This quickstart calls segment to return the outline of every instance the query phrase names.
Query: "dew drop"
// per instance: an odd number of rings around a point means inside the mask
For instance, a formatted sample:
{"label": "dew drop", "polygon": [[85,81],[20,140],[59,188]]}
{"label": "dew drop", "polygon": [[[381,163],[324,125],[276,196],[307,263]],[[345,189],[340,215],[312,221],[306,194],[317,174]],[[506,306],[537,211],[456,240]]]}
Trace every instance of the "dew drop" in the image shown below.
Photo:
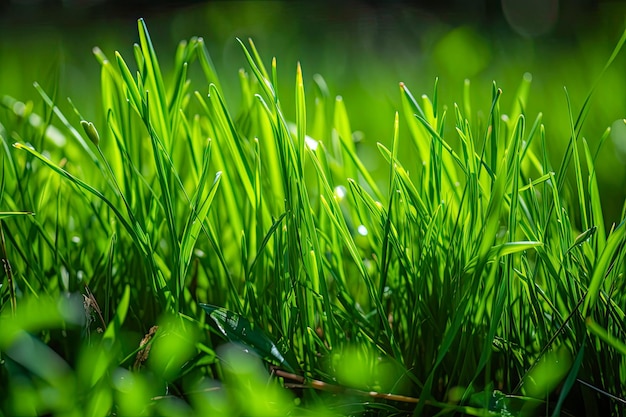
{"label": "dew drop", "polygon": [[316,151],[318,147],[319,142],[311,137],[307,135],[306,137],[305,135],[305,142],[309,149],[313,151]]}
{"label": "dew drop", "polygon": [[347,191],[345,187],[341,185],[336,187],[335,186],[334,193],[335,197],[340,201],[344,198],[345,198]]}

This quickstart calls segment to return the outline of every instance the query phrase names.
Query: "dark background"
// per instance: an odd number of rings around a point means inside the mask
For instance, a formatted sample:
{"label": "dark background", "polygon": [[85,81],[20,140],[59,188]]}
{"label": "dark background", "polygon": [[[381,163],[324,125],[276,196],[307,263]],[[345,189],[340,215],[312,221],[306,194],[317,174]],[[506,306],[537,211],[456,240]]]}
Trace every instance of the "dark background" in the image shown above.
{"label": "dark background", "polygon": [[[0,0],[0,24],[14,26],[25,25],[45,25],[56,24],[79,25],[89,19],[105,20],[110,19],[135,19],[139,15],[147,15],[171,12],[178,9],[202,3],[237,3],[237,1],[214,1],[192,0],[176,1],[168,0]],[[358,13],[364,10],[373,11],[395,7],[409,8],[432,14],[450,23],[457,23],[470,21],[478,23],[491,24],[503,19],[503,4],[513,2],[505,0],[419,0],[415,1],[393,0],[363,0],[333,1],[324,0],[313,2],[319,5],[319,12],[328,16],[335,14],[340,15],[343,11],[348,10]],[[608,4],[623,3],[615,0],[564,0],[556,2],[559,12],[559,20],[553,34],[572,34],[582,26],[594,25],[594,14],[600,9]],[[533,2],[523,0],[516,3],[529,9]],[[307,1],[288,1],[284,3],[306,6]],[[549,4],[550,0],[541,0]]]}

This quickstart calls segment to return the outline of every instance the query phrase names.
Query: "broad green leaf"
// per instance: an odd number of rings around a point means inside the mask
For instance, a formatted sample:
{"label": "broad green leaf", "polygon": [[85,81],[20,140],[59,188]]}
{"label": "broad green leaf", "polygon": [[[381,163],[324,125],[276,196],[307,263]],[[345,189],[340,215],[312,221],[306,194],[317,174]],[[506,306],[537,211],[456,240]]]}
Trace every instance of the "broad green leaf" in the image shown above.
{"label": "broad green leaf", "polygon": [[269,360],[277,363],[286,369],[291,372],[295,372],[296,367],[296,363],[290,363],[285,357],[289,354],[283,354],[272,340],[261,330],[254,327],[252,323],[240,315],[221,307],[205,304],[200,304],[200,306],[209,316],[213,321],[220,333],[230,341],[240,343],[252,350],[265,360]]}

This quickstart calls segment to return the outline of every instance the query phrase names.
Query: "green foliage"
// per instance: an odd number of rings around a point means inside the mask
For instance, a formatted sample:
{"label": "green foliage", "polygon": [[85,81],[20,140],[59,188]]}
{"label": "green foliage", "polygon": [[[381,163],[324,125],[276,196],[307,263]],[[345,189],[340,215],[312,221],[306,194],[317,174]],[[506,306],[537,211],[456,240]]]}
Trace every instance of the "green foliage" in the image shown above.
{"label": "green foliage", "polygon": [[[619,414],[621,403],[614,398],[626,389],[624,310],[624,222],[606,231],[595,171],[597,156],[578,135],[589,106],[589,96],[576,116],[570,112],[571,138],[561,164],[555,168],[547,148],[542,115],[531,116],[524,111],[531,78],[524,76],[507,117],[500,101],[504,93],[494,82],[490,108],[483,116],[471,110],[469,80],[459,106],[441,107],[437,81],[432,97],[415,98],[406,85],[400,83],[401,110],[389,126],[390,145],[377,144],[389,177],[372,176],[359,154],[346,103],[340,96],[333,100],[323,78],[315,76],[314,101],[306,99],[303,70],[297,65],[294,91],[295,114],[287,114],[280,103],[277,60],[266,68],[253,42],[240,42],[251,73],[240,71],[242,102],[239,114],[233,114],[202,38],[182,42],[176,52],[173,73],[164,76],[145,23],[140,19],[133,63],[116,53],[112,61],[99,48],[93,51],[101,67],[102,118],[87,122],[76,108],[66,116],[43,88],[36,86],[45,105],[38,116],[33,106],[5,96],[0,117],[0,135],[3,147],[0,228],[5,273],[0,291],[0,382],[12,388],[0,394],[0,410],[8,415],[321,415],[431,415],[452,412],[470,415],[532,415],[568,413]],[[196,63],[206,80],[193,88],[188,72]],[[576,179],[570,189],[566,174],[572,161]],[[606,66],[610,65],[625,41],[622,37]],[[411,154],[400,152],[402,141],[411,145]],[[457,48],[458,32],[447,47]]]}

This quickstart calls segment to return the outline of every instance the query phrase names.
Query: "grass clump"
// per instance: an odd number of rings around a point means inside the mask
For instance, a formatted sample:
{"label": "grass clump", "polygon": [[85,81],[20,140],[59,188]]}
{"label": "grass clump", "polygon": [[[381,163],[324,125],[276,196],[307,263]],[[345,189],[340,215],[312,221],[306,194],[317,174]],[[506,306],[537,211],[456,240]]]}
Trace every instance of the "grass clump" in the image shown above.
{"label": "grass clump", "polygon": [[[481,119],[470,106],[470,82],[452,111],[438,103],[437,82],[432,97],[415,98],[406,85],[400,84],[402,107],[390,125],[390,142],[377,146],[388,167],[388,178],[372,178],[360,156],[342,97],[332,98],[322,77],[315,76],[313,100],[306,100],[302,68],[296,67],[295,114],[284,113],[278,94],[276,59],[266,69],[253,44],[241,44],[250,72],[240,71],[242,98],[239,114],[232,114],[203,40],[195,37],[178,45],[173,74],[163,74],[145,24],[141,19],[132,65],[117,52],[112,60],[98,49],[93,50],[101,66],[102,118],[87,121],[78,111],[63,115],[53,97],[36,85],[45,105],[39,115],[31,104],[4,97],[0,125],[3,148],[0,231],[5,272],[1,291],[0,377],[4,386],[0,412],[9,415],[353,415],[431,415],[446,413],[490,415],[620,415],[624,402],[618,395],[626,388],[624,309],[624,223],[606,228],[595,173],[596,155],[609,130],[593,149],[579,134],[590,100],[586,100],[576,118],[571,111],[571,140],[562,161],[556,165],[547,151],[542,116],[524,113],[531,78],[524,76],[510,112],[501,110],[501,91],[494,82],[489,112]],[[190,65],[199,65],[205,81],[192,87]],[[445,123],[454,123],[454,137],[447,137]],[[569,168],[574,169],[574,183],[567,182]],[[621,39],[607,67],[625,42]]]}

